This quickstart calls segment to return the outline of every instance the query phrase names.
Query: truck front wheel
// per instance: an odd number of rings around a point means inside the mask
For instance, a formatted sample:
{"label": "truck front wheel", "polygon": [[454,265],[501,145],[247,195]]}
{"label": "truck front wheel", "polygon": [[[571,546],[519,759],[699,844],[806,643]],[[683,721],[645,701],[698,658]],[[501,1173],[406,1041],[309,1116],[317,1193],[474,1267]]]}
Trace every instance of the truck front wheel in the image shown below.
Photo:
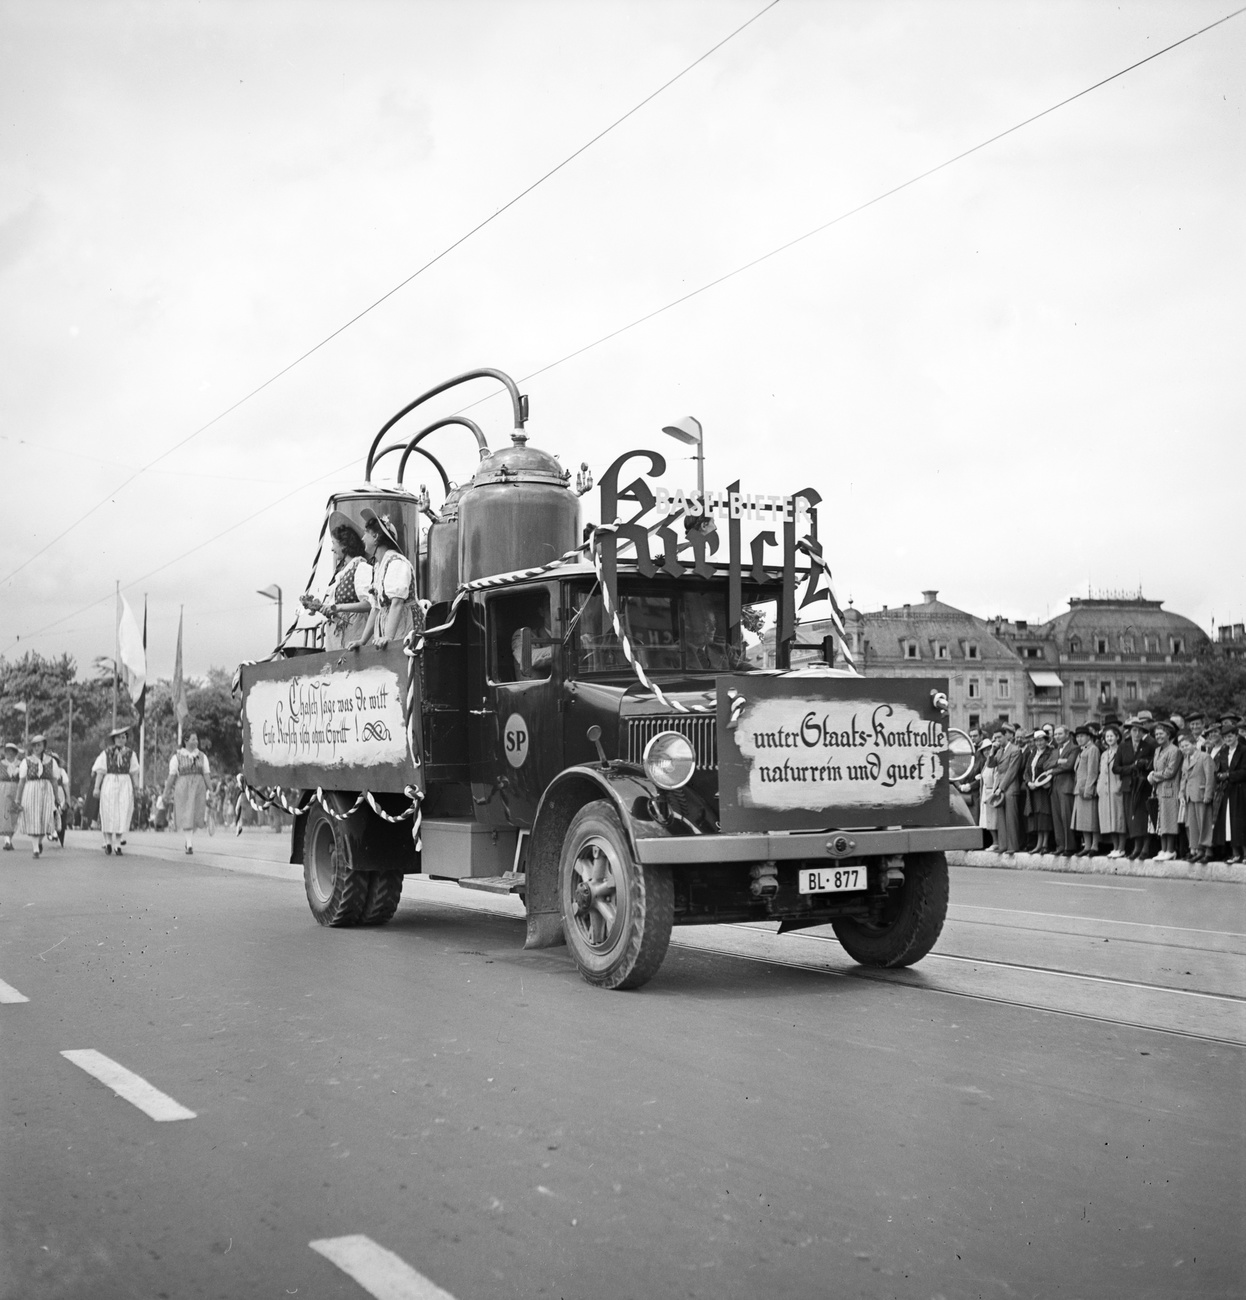
{"label": "truck front wheel", "polygon": [[905,861],[904,885],[889,896],[878,921],[870,921],[848,918],[833,921],[832,926],[837,939],[850,956],[861,965],[892,968],[911,965],[927,955],[937,941],[946,916],[949,892],[949,882],[946,855],[941,852],[907,854]]}
{"label": "truck front wheel", "polygon": [[656,973],[667,951],[674,915],[674,890],[670,871],[635,862],[614,806],[604,800],[590,802],[575,815],[566,833],[560,863],[560,897],[565,939],[584,980],[607,989],[629,989],[641,987]]}
{"label": "truck front wheel", "polygon": [[313,915],[320,925],[346,928],[358,923],[367,901],[370,877],[356,869],[346,823],[331,817],[316,799],[309,806],[303,844],[303,863],[306,895]]}

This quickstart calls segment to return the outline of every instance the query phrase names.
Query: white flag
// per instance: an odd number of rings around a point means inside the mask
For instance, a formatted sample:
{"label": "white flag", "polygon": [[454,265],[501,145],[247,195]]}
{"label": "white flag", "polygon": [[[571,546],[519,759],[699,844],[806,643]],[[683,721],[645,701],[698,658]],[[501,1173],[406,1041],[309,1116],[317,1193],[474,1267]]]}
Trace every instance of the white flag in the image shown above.
{"label": "white flag", "polygon": [[137,703],[144,689],[146,674],[145,649],[141,630],[127,601],[122,595],[118,634],[121,671],[132,702]]}

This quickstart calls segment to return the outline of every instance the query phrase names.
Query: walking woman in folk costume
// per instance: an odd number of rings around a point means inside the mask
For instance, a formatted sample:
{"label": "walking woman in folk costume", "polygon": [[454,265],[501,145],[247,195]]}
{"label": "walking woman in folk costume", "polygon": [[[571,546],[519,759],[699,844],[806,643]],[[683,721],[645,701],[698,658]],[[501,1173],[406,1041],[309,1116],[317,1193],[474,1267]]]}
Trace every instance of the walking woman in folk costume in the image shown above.
{"label": "walking woman in folk costume", "polygon": [[20,751],[15,743],[7,742],[0,757],[0,836],[3,840],[3,851],[13,851],[12,838],[17,829],[20,806],[18,794],[19,785]]}
{"label": "walking woman in folk costume", "polygon": [[209,764],[206,755],[200,751],[197,734],[191,730],[184,745],[171,756],[164,794],[167,802],[172,796],[176,828],[184,833],[184,853],[193,855],[193,830],[206,826],[207,779],[209,775]]}
{"label": "walking woman in folk costume", "polygon": [[367,591],[371,608],[364,628],[358,639],[350,643],[350,649],[370,643],[382,648],[394,640],[402,641],[414,627],[415,579],[413,568],[403,552],[398,526],[389,516],[379,516],[366,506],[361,513],[365,521],[364,546],[372,567],[372,577]]}
{"label": "walking woman in folk costume", "polygon": [[92,767],[94,779],[94,795],[99,799],[99,813],[105,853],[121,855],[123,838],[130,829],[139,778],[139,760],[128,744],[129,727],[121,726],[109,733],[109,747],[98,755]]}
{"label": "walking woman in folk costume", "polygon": [[30,738],[31,751],[21,763],[19,769],[19,798],[21,806],[20,830],[33,839],[33,857],[41,857],[43,839],[56,835],[55,815],[60,774],[58,766],[51,757],[45,755],[45,737],[41,734]]}

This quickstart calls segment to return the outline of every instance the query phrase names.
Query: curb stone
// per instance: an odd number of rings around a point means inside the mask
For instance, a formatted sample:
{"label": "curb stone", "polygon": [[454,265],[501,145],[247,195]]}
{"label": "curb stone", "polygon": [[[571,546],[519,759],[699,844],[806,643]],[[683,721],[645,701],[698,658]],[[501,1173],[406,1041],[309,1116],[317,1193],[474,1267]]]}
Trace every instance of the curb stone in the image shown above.
{"label": "curb stone", "polygon": [[1176,879],[1194,881],[1246,884],[1246,864],[1230,864],[1223,862],[1196,864],[1181,860],[1158,862],[1151,859],[1132,861],[1128,859],[1109,860],[1106,856],[1089,857],[1059,857],[1024,852],[1013,855],[983,851],[951,851],[947,853],[948,865],[998,869],[1038,871],[1062,874],[1081,874]]}

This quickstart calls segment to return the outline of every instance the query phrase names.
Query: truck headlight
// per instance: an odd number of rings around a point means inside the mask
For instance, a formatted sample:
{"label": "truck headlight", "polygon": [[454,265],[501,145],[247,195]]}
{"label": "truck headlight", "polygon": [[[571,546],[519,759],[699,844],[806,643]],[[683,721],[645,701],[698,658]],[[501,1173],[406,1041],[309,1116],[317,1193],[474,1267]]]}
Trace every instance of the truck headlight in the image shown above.
{"label": "truck headlight", "polygon": [[672,790],[681,788],[691,779],[696,767],[695,753],[692,745],[686,737],[677,732],[667,731],[655,735],[647,744],[643,752],[642,765],[647,776],[661,789]]}

